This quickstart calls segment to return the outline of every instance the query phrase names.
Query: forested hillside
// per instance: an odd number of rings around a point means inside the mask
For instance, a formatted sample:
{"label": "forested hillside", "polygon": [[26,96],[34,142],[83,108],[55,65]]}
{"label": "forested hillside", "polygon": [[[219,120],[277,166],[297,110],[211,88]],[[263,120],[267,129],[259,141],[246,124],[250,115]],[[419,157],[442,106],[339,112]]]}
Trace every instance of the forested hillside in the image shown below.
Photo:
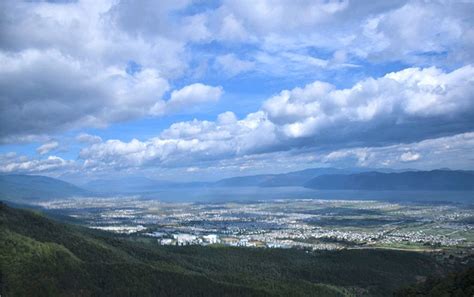
{"label": "forested hillside", "polygon": [[439,278],[430,278],[423,282],[399,290],[393,295],[396,297],[408,297],[437,296],[469,297],[474,296],[474,269],[472,267],[461,272],[452,273],[445,277]]}
{"label": "forested hillside", "polygon": [[425,254],[395,251],[355,250],[308,252],[297,250],[188,246],[190,247],[159,246],[151,239],[130,236],[124,237],[57,222],[47,218],[40,214],[13,208],[0,204],[0,232],[1,296],[355,296],[387,296],[401,286],[415,282],[416,277],[443,274],[448,269],[431,256]]}

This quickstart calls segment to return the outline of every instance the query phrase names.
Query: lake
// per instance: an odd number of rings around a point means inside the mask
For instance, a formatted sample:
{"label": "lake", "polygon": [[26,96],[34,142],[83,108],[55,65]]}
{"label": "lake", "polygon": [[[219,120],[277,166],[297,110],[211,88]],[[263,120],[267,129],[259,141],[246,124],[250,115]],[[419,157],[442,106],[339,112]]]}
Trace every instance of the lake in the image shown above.
{"label": "lake", "polygon": [[156,199],[168,202],[200,202],[249,201],[262,200],[285,199],[330,199],[353,200],[370,200],[387,201],[410,202],[443,202],[474,203],[474,191],[372,191],[350,190],[314,190],[301,187],[206,187],[204,188],[190,188],[168,189],[151,193],[142,193],[143,198],[152,199]]}

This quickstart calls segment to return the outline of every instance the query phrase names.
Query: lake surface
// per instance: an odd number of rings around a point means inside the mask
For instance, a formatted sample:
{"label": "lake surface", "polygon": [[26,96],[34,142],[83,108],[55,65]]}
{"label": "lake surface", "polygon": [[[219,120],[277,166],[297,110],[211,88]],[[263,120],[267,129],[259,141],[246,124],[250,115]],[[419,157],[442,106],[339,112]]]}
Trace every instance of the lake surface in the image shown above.
{"label": "lake surface", "polygon": [[474,191],[371,191],[349,190],[314,190],[300,187],[210,187],[208,188],[191,188],[169,189],[151,193],[143,193],[142,196],[149,199],[156,199],[168,202],[196,202],[200,201],[205,202],[244,201],[266,200],[283,199],[330,199],[353,200],[376,200],[380,201],[417,202],[443,202],[474,203]]}

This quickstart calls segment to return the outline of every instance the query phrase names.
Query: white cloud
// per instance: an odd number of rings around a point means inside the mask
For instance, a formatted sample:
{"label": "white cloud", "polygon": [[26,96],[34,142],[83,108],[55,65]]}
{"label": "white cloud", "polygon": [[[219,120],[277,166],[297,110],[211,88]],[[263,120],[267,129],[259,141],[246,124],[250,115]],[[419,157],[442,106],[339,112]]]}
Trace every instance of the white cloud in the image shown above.
{"label": "white cloud", "polygon": [[[432,169],[449,167],[455,169],[471,169],[474,165],[474,158],[470,157],[474,155],[474,132],[469,132],[446,137],[434,138],[412,143],[375,147],[357,147],[332,151],[302,148],[285,151],[272,151],[265,153],[235,155],[231,158],[227,158],[226,154],[216,155],[214,150],[200,150],[206,142],[211,143],[210,139],[206,140],[191,139],[186,141],[167,141],[156,139],[144,142],[133,140],[127,143],[116,140],[110,140],[103,144],[96,144],[81,153],[85,159],[82,165],[73,161],[69,161],[56,157],[50,157],[46,159],[31,159],[25,156],[18,156],[14,153],[0,155],[0,172],[9,173],[17,172],[26,173],[44,173],[48,174],[66,172],[84,175],[105,174],[122,169],[126,172],[146,172],[163,174],[167,176],[190,174],[199,172],[208,178],[215,179],[235,175],[237,171],[242,170],[247,174],[268,173],[268,167],[274,172],[285,172],[297,170],[312,166],[316,167],[325,166],[347,167],[392,168],[407,169],[407,162],[400,158],[404,154],[410,160],[409,167],[416,169]],[[231,143],[226,148],[227,152],[232,152]],[[209,159],[210,155],[218,158]],[[200,154],[201,158],[195,158]]]}
{"label": "white cloud", "polygon": [[[259,111],[250,114],[240,120],[231,112],[220,114],[215,121],[193,121],[174,123],[157,137],[145,141],[133,140],[128,143],[113,139],[81,150],[81,158],[92,164],[98,163],[115,167],[128,166],[183,166],[272,152],[311,149],[321,152],[329,151],[333,146],[354,147],[377,147],[402,142],[414,142],[429,138],[435,138],[442,134],[456,134],[473,130],[472,121],[462,122],[459,118],[471,118],[474,113],[474,84],[473,80],[474,68],[467,66],[448,73],[435,68],[418,69],[412,68],[389,74],[377,79],[366,79],[347,89],[338,89],[333,85],[318,81],[301,88],[283,91],[267,100]],[[369,164],[374,150],[368,148],[330,153],[325,161],[335,160],[348,156],[357,156],[359,166]],[[403,160],[418,161],[423,152],[404,155]],[[431,126],[440,119],[453,125]],[[415,149],[397,153],[396,159],[408,151],[419,152]]]}
{"label": "white cloud", "polygon": [[408,62],[431,61],[430,55],[424,57],[422,53],[437,54],[436,59],[440,62],[447,58],[442,55],[454,47],[458,50],[448,54],[453,62],[459,61],[455,55],[469,52],[474,43],[461,36],[471,31],[472,25],[467,16],[474,11],[473,3],[461,2],[447,4],[441,1],[432,2],[409,2],[397,9],[385,12],[375,16],[368,17],[362,25],[362,33],[354,41],[355,53],[365,58],[380,60],[403,60]]}
{"label": "white cloud", "polygon": [[[336,68],[356,66],[360,61],[375,62],[400,61],[419,66],[433,65],[442,66],[448,65],[452,67],[474,62],[474,38],[473,22],[471,16],[474,11],[474,6],[472,2],[418,1],[408,1],[403,0],[378,3],[371,1],[292,1],[224,1],[218,9],[209,13],[211,19],[216,18],[220,21],[210,22],[209,27],[219,41],[247,43],[258,49],[250,52],[253,60],[259,62],[257,68],[265,71],[267,75],[304,75],[315,75],[315,66]],[[331,60],[327,59],[327,52],[332,54],[344,52],[344,59],[338,54]],[[221,33],[225,28],[225,34]]]}
{"label": "white cloud", "polygon": [[117,140],[109,140],[105,142],[93,145],[80,151],[80,157],[90,164],[106,164],[113,167],[123,167],[144,166],[158,163],[162,166],[183,166],[187,164],[255,153],[268,150],[275,144],[276,138],[274,125],[266,119],[265,114],[261,112],[250,114],[244,119],[237,121],[234,115],[228,112],[220,115],[218,122],[198,121],[185,122],[173,124],[158,137],[145,141],[133,140],[129,142],[124,142]]}
{"label": "white cloud", "polygon": [[[392,164],[406,160],[412,165],[433,162],[434,156],[422,148],[406,147],[385,159],[375,148],[386,148],[398,143],[419,143],[424,139],[437,139],[474,130],[474,66],[473,2],[467,1],[456,2],[434,1],[285,1],[223,1],[212,6],[193,5],[192,1],[146,1],[139,6],[133,1],[97,1],[81,0],[64,3],[0,1],[0,143],[48,141],[55,133],[87,127],[105,127],[111,124],[144,117],[196,111],[196,106],[219,101],[223,93],[222,87],[190,82],[189,73],[206,74],[208,63],[228,77],[247,72],[265,76],[268,82],[277,76],[287,85],[334,74],[343,75],[345,81],[357,80],[344,67],[384,65],[394,61],[412,67],[376,78],[365,78],[347,88],[338,88],[335,83],[316,81],[301,87],[283,91],[267,99],[259,110],[239,118],[231,111],[218,115],[216,121],[188,121],[173,124],[157,136],[146,140],[106,140],[90,135],[78,135],[77,141],[92,144],[80,153],[88,168],[144,166],[173,166],[202,167],[188,165],[203,162],[226,162],[238,168],[229,158],[249,169],[259,157],[308,150],[327,154],[327,160],[353,158],[360,164]],[[36,160],[19,157],[7,167],[26,170],[62,164],[60,159],[43,159]],[[176,91],[169,86],[184,83],[190,84]],[[364,69],[357,75],[367,75]]]}
{"label": "white cloud", "polygon": [[474,155],[474,132],[469,132],[445,137],[433,138],[411,143],[377,147],[360,147],[338,150],[328,153],[323,153],[317,158],[321,161],[335,166],[361,166],[377,168],[379,167],[398,168],[406,168],[407,162],[409,162],[411,168],[426,169],[448,168],[467,169],[471,169],[474,165],[474,158],[470,157]]}
{"label": "white cloud", "polygon": [[221,71],[230,76],[235,76],[239,74],[253,70],[255,67],[255,63],[253,62],[240,59],[234,54],[225,54],[227,55],[216,56],[216,68]]}
{"label": "white cloud", "polygon": [[31,159],[25,156],[21,156],[5,157],[4,155],[0,155],[0,172],[5,173],[42,173],[55,171],[71,169],[75,165],[74,161],[66,160],[62,158],[55,156],[49,156],[45,159]]}
{"label": "white cloud", "polygon": [[79,142],[83,143],[87,143],[92,144],[102,142],[102,138],[98,136],[85,133],[81,133],[76,136],[76,140]]}
{"label": "white cloud", "polygon": [[[169,89],[170,82],[191,73],[190,63],[213,58],[217,67],[231,76],[248,71],[290,78],[323,75],[321,69],[337,69],[368,61],[399,61],[420,65],[440,65],[449,68],[473,62],[474,42],[471,16],[474,11],[474,5],[469,2],[446,3],[442,1],[421,2],[389,1],[384,3],[339,1],[260,1],[256,4],[252,1],[223,1],[215,7],[207,7],[194,13],[189,9],[193,1],[147,1],[139,5],[132,1],[81,1],[62,3],[2,1],[0,11],[0,58],[2,66],[0,73],[1,117],[0,142],[18,141],[79,127],[102,127],[111,123],[148,116],[151,107],[160,115],[166,104],[162,97]],[[234,53],[212,57],[193,50],[192,43],[205,44],[212,41],[220,43]],[[305,123],[299,123],[287,128],[289,134],[302,135],[309,133],[318,120],[307,118]],[[384,105],[373,101],[372,105],[360,109],[360,117],[369,117]],[[133,73],[125,72],[130,61],[137,64],[139,69]],[[424,107],[415,102],[406,108],[422,111]],[[242,42],[247,46],[245,59],[240,55]],[[48,110],[57,116],[50,118]],[[170,111],[174,104],[170,99]]]}
{"label": "white cloud", "polygon": [[[149,109],[154,105],[169,88],[167,81],[159,76],[155,70],[145,69],[133,76],[126,73],[124,69],[109,67],[100,71],[95,63],[91,64],[78,60],[54,50],[39,51],[35,50],[28,50],[15,54],[0,53],[0,62],[3,66],[0,70],[0,87],[2,91],[1,103],[3,107],[0,112],[0,137],[4,138],[13,135],[33,135],[64,130],[69,128],[90,126],[100,127],[109,123],[126,120],[147,114]],[[29,82],[15,88],[17,82]]]}
{"label": "white cloud", "polygon": [[[3,66],[0,70],[0,85],[3,95],[0,100],[3,107],[0,112],[0,137],[5,143],[8,139],[54,132],[81,127],[103,127],[111,123],[128,120],[151,114],[160,115],[169,112],[184,111],[192,111],[196,105],[206,102],[216,102],[223,92],[221,87],[212,87],[201,84],[193,84],[172,92],[171,99],[167,102],[161,98],[169,89],[169,83],[154,70],[146,68],[132,75],[121,69],[114,67],[109,67],[100,71],[97,65],[74,59],[55,50],[38,51],[33,49],[16,54],[5,54],[0,52],[0,62]],[[20,81],[32,82],[19,87],[11,87]],[[161,105],[167,108],[160,109]]]}
{"label": "white cloud", "polygon": [[[188,173],[190,168],[199,167],[199,171],[207,172],[219,178],[220,172],[232,175],[237,171],[243,168],[248,173],[263,172],[268,172],[268,168],[272,168],[272,172],[286,172],[312,166],[358,167],[381,168],[395,168],[404,169],[409,161],[410,168],[425,169],[448,168],[459,169],[471,169],[474,165],[474,158],[462,158],[458,156],[469,156],[474,155],[474,133],[470,132],[446,137],[435,138],[411,143],[377,147],[360,147],[331,151],[303,148],[286,151],[270,151],[265,153],[251,154],[236,154],[231,145],[224,147],[227,153],[218,155],[215,150],[201,151],[195,146],[203,146],[208,141],[195,139],[187,141],[188,147],[183,140],[181,144],[176,141],[160,142],[155,140],[139,143],[135,141],[93,148],[83,152],[83,157],[88,157],[85,162],[90,164],[90,169],[97,168],[106,171],[112,169],[128,169],[145,170],[149,168],[168,168],[173,171],[175,166]],[[117,149],[121,146],[129,147],[130,150]],[[223,145],[214,141],[214,146]],[[115,152],[111,147],[116,145]],[[230,151],[233,157],[228,157]]]}
{"label": "white cloud", "polygon": [[199,170],[199,168],[197,167],[188,167],[187,169],[186,167],[186,172],[198,172]]}
{"label": "white cloud", "polygon": [[[356,137],[362,131],[367,136],[372,133],[372,137],[367,137],[368,142],[377,137],[381,129],[385,129],[382,137],[389,138],[393,134],[399,133],[412,123],[429,122],[429,118],[443,117],[448,121],[459,122],[455,115],[465,116],[474,114],[474,67],[469,65],[448,73],[434,67],[422,69],[416,68],[409,68],[398,72],[390,73],[378,79],[370,78],[356,83],[352,88],[344,89],[336,89],[333,85],[317,81],[307,85],[303,88],[296,88],[290,91],[286,90],[266,101],[263,105],[263,110],[267,112],[270,120],[278,124],[286,136],[290,138],[297,138],[322,135],[327,131],[332,131],[326,137],[338,142],[337,136],[343,137],[342,141],[347,141]],[[419,127],[419,132],[423,133],[431,128]],[[472,129],[468,121],[464,129]]]}
{"label": "white cloud", "polygon": [[268,1],[266,0],[257,2],[244,0],[245,1],[225,1],[221,8],[224,12],[228,12],[226,16],[232,15],[242,22],[244,27],[250,29],[259,34],[267,34],[279,32],[285,32],[302,31],[310,29],[316,25],[330,20],[336,14],[348,8],[349,1],[302,1],[298,2],[290,1]]}
{"label": "white cloud", "polygon": [[[174,12],[188,7],[189,1],[171,1],[158,4],[152,1],[140,6],[128,1],[107,1],[93,2],[84,0],[70,3],[23,2],[5,1],[1,3],[0,76],[0,142],[13,142],[83,127],[103,127],[109,124],[150,115],[149,109],[164,103],[162,96],[169,91],[169,81],[185,74],[191,57],[185,54],[187,43],[206,39],[206,16],[197,14],[175,19]],[[139,66],[133,73],[127,73],[127,65],[132,62]]]}
{"label": "white cloud", "polygon": [[172,110],[176,110],[181,109],[186,106],[210,102],[215,102],[219,100],[223,93],[222,87],[218,87],[208,86],[200,83],[196,83],[182,88],[182,89],[173,91],[169,100],[167,103],[167,109]]}
{"label": "white cloud", "polygon": [[419,153],[409,151],[402,154],[401,153],[400,160],[403,162],[410,162],[419,160],[421,156]]}
{"label": "white cloud", "polygon": [[212,37],[211,39],[233,44],[243,43],[245,44],[258,41],[254,38],[256,37],[250,34],[252,33],[247,31],[243,24],[243,20],[241,19],[232,12],[228,10],[224,5],[214,10],[210,10],[206,13],[207,21],[207,27],[210,32]]}
{"label": "white cloud", "polygon": [[52,141],[45,143],[37,148],[36,151],[41,155],[42,155],[46,154],[59,147],[59,143],[56,141]]}

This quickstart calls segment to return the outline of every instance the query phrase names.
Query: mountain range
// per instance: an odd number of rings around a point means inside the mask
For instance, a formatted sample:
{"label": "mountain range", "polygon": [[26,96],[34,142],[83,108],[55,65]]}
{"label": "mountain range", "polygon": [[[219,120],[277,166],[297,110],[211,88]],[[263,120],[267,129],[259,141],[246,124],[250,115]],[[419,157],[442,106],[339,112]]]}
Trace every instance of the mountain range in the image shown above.
{"label": "mountain range", "polygon": [[0,175],[0,200],[22,200],[27,201],[44,199],[69,197],[76,196],[84,196],[91,195],[91,192],[75,185],[58,179],[44,176],[32,175]]}
{"label": "mountain range", "polygon": [[429,171],[420,171],[414,170],[398,171],[386,169],[371,169],[353,168],[349,169],[329,168],[312,168],[299,171],[277,174],[266,174],[226,178],[213,182],[179,182],[155,180],[143,177],[131,177],[107,180],[95,180],[83,185],[85,189],[95,192],[113,192],[128,193],[153,192],[161,189],[178,188],[215,187],[304,187],[313,189],[330,190],[432,190],[460,190],[467,191],[474,190],[474,171],[469,171],[442,169]]}
{"label": "mountain range", "polygon": [[323,190],[338,190],[342,189],[349,190],[376,190],[387,191],[420,190],[443,191],[457,191],[461,190],[466,191],[470,191],[474,190],[474,171],[432,170],[434,171],[414,171],[395,173],[366,172],[354,174],[343,174],[323,175],[315,177],[304,183],[304,187]]}
{"label": "mountain range", "polygon": [[303,187],[320,190],[357,190],[380,191],[415,191],[420,190],[443,191],[474,191],[474,171],[446,170],[389,172],[373,171],[367,172],[361,169],[315,168],[280,174],[268,174],[236,177],[223,179],[213,182],[184,182],[155,180],[143,177],[134,177],[94,180],[79,186],[57,179],[43,176],[27,175],[0,175],[0,196],[2,200],[19,200],[30,201],[36,199],[61,198],[77,196],[120,194],[135,194],[152,193],[166,189],[187,188],[248,187]]}

